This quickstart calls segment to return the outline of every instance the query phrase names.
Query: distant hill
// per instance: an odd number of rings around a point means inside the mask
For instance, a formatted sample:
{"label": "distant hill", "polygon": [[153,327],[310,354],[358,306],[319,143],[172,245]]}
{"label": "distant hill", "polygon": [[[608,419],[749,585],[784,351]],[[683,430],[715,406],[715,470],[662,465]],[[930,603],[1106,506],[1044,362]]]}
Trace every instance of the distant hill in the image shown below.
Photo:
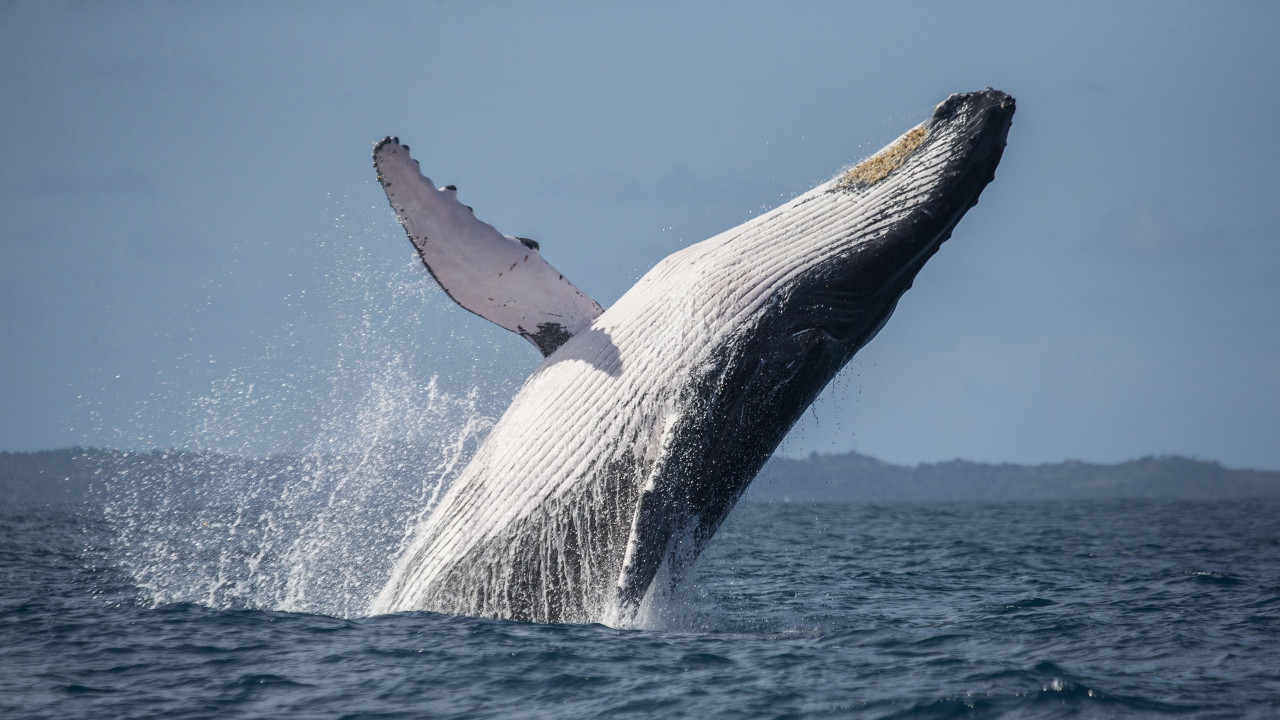
{"label": "distant hill", "polygon": [[40,504],[75,502],[85,497],[93,483],[99,478],[99,464],[88,456],[105,451],[85,451],[78,448],[33,452],[0,452],[0,502],[14,502]]}
{"label": "distant hill", "polygon": [[[806,459],[774,458],[766,465],[743,499],[748,501],[787,502],[880,502],[1029,501],[1133,498],[1198,500],[1280,497],[1280,472],[1226,469],[1221,464],[1173,456],[1147,458],[1111,465],[1070,462],[1032,466],[959,461],[911,466],[894,465],[857,453],[812,456]],[[301,478],[307,465],[305,460],[283,456],[259,459],[176,451],[126,453],[110,450],[72,448],[28,453],[0,452],[0,503],[67,503],[102,497],[109,479],[123,472],[149,477],[189,478],[193,486],[205,484],[219,474],[250,472],[282,483]]]}
{"label": "distant hill", "polygon": [[892,465],[858,453],[813,455],[806,459],[773,458],[765,467],[743,499],[792,502],[1015,501],[1140,498],[1182,500],[1235,499],[1257,497],[1280,497],[1280,472],[1228,469],[1219,464],[1176,456],[1152,457],[1109,465],[1073,461],[1046,465],[985,464],[959,460],[913,466]]}
{"label": "distant hill", "polygon": [[[181,451],[125,452],[111,450],[70,448],[27,453],[0,452],[0,503],[54,504],[106,498],[114,490],[126,485],[112,481],[125,475],[137,478],[166,478],[181,477],[193,487],[215,487],[217,476],[232,473],[242,476],[247,472],[274,479],[301,477],[288,456],[254,459],[211,453],[196,453]],[[126,484],[130,492],[145,492],[146,482]]]}

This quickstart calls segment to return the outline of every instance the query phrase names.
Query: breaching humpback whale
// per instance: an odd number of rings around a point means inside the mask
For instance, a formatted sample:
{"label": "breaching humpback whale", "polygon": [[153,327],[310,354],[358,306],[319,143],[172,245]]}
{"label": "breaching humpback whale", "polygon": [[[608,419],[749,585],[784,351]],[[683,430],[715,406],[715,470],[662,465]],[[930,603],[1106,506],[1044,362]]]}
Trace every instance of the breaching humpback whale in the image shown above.
{"label": "breaching humpback whale", "polygon": [[455,187],[435,188],[397,138],[385,138],[374,147],[374,164],[391,206],[430,273],[455,302],[530,340],[545,356],[471,460],[416,531],[370,610],[375,613],[416,610],[544,622],[630,622],[649,593],[678,581],[790,428],[839,370],[880,330],[915,277],[995,175],[1015,107],[1013,97],[990,89],[947,97],[929,118],[868,159],[770,212],[664,258],[606,311],[542,259],[536,242],[501,234],[457,200]]}

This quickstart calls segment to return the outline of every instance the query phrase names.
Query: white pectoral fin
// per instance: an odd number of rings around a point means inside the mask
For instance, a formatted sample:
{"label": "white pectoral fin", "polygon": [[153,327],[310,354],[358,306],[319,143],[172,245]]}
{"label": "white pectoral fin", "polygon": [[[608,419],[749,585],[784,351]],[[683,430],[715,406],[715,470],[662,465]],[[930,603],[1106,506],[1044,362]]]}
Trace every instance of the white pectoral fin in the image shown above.
{"label": "white pectoral fin", "polygon": [[546,356],[591,323],[603,311],[600,305],[580,290],[541,257],[536,241],[502,235],[492,226],[476,218],[470,208],[457,200],[455,187],[436,188],[410,156],[408,146],[400,144],[397,138],[387,137],[374,146],[373,157],[378,178],[399,221],[429,272],[451,298],[468,310],[528,339]]}

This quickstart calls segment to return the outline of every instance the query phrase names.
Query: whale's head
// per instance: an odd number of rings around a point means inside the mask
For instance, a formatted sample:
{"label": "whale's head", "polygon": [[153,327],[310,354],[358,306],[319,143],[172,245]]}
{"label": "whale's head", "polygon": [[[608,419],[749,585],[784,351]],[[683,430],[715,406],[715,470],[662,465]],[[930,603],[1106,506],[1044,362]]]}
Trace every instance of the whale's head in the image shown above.
{"label": "whale's head", "polygon": [[[880,331],[924,264],[937,252],[992,178],[1001,157],[1016,106],[1011,96],[989,88],[978,92],[953,95],[938,105],[929,118],[874,155],[725,240],[729,256],[742,255],[767,271],[756,275],[762,301],[723,353],[752,360],[732,381],[720,380],[726,397],[759,398],[762,381],[778,389],[761,409],[761,425],[783,428],[778,440],[839,370]],[[777,444],[763,437],[769,453]]]}
{"label": "whale's head", "polygon": [[[834,375],[881,329],[924,264],[935,254],[993,176],[1004,149],[1015,106],[1012,96],[989,88],[978,92],[953,95],[938,105],[929,118],[874,155],[786,205],[711,241],[723,262],[752,268],[735,304],[738,325],[706,366],[714,378],[715,389],[699,388],[698,397],[741,405],[742,435],[760,443],[769,452]],[[724,418],[723,407],[712,414]]]}
{"label": "whale's head", "polygon": [[950,97],[937,106],[930,118],[869,158],[782,207],[674,256],[698,285],[690,293],[709,305],[725,297],[710,313],[724,319],[726,328],[708,348],[684,392],[683,416],[671,439],[669,457],[638,510],[632,546],[620,588],[624,604],[635,605],[664,560],[678,576],[682,557],[695,557],[774,449],[830,380],[883,326],[923,265],[934,255],[995,174],[1015,108],[1013,97],[991,89]]}
{"label": "whale's head", "polygon": [[927,260],[935,254],[967,210],[977,203],[980,192],[991,181],[1002,154],[1015,107],[1013,97],[989,88],[979,92],[952,95],[937,106],[930,118],[875,154],[804,197],[799,202],[833,200],[830,218],[815,219],[813,233],[795,232],[779,250],[786,254],[788,244],[799,246],[789,255],[797,267],[786,286],[778,289],[780,304],[778,321],[794,333],[815,333],[842,364],[876,335]]}

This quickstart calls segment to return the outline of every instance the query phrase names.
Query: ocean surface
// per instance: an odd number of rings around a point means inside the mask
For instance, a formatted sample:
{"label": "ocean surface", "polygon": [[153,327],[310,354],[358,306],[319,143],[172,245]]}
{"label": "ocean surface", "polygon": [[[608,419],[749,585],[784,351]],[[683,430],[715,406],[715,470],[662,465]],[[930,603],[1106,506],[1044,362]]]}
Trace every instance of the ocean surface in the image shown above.
{"label": "ocean surface", "polygon": [[[1280,501],[1199,502],[1120,501],[1065,503],[841,505],[745,504],[737,508],[664,612],[639,628],[527,624],[420,613],[373,617],[284,611],[286,596],[216,592],[206,570],[238,567],[225,559],[252,548],[196,533],[164,538],[185,523],[206,527],[214,511],[170,509],[172,524],[128,525],[102,505],[0,507],[0,718],[670,717],[713,718],[1185,717],[1200,718],[1280,717]],[[343,590],[349,598],[376,592],[380,564]],[[243,537],[260,518],[231,507],[227,525]],[[139,559],[172,554],[170,565]]]}

